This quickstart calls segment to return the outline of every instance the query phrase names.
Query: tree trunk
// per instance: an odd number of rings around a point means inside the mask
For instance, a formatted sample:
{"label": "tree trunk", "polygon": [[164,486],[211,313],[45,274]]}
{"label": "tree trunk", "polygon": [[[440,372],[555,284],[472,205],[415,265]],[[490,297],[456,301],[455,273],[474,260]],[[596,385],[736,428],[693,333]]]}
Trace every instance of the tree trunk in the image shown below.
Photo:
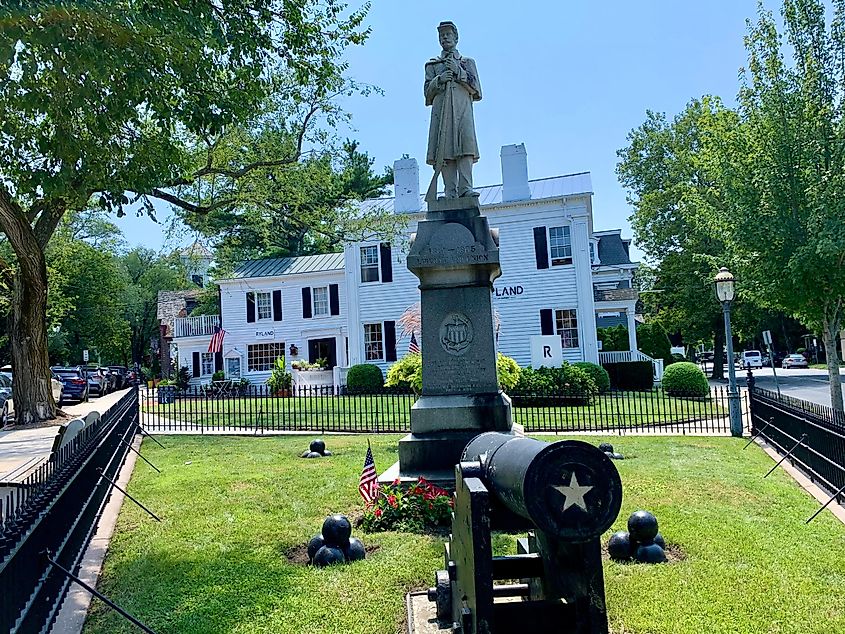
{"label": "tree trunk", "polygon": [[715,380],[720,380],[724,379],[724,350],[725,344],[724,329],[719,327],[722,324],[717,324],[714,335],[714,353],[713,366],[711,378]]}
{"label": "tree trunk", "polygon": [[17,260],[17,270],[14,277],[11,309],[8,321],[13,373],[13,397],[17,424],[27,424],[47,419],[55,418],[56,408],[51,389],[46,320],[47,292],[47,272],[44,253],[26,216],[6,195],[0,195],[0,225],[15,253]]}
{"label": "tree trunk", "polygon": [[829,385],[832,407],[838,411],[845,411],[845,405],[843,405],[843,398],[841,378],[839,372],[839,358],[838,351],[836,347],[836,338],[840,325],[838,319],[831,319],[824,322],[823,333],[823,341],[825,349],[827,366],[829,377]]}

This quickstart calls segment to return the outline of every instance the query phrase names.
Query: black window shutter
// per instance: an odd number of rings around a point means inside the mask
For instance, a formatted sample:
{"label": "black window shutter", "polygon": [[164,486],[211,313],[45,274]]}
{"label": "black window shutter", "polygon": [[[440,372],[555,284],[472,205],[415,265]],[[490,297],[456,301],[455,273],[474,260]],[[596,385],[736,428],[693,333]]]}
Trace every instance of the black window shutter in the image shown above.
{"label": "black window shutter", "polygon": [[392,252],[390,243],[380,243],[380,250],[381,280],[382,283],[392,282]]}
{"label": "black window shutter", "polygon": [[389,362],[396,361],[397,359],[396,340],[395,325],[395,321],[385,321],[383,325],[384,329],[385,355],[385,360]]}
{"label": "black window shutter", "polygon": [[200,357],[200,353],[196,351],[192,353],[192,364],[193,376],[197,377],[201,376]]}
{"label": "black window shutter", "polygon": [[256,321],[255,306],[255,294],[252,292],[246,292],[246,318],[248,323],[252,323]]}
{"label": "black window shutter", "polygon": [[536,227],[533,229],[534,235],[534,244],[537,269],[549,269],[547,238],[547,231],[545,226],[542,227]]}
{"label": "black window shutter", "polygon": [[311,292],[311,287],[302,287],[302,310],[303,318],[308,319],[312,317]]}
{"label": "black window shutter", "polygon": [[554,335],[554,328],[553,311],[550,309],[540,309],[541,335]]}
{"label": "black window shutter", "polygon": [[339,285],[335,284],[329,284],[329,291],[330,313],[332,315],[340,315],[339,296]]}
{"label": "black window shutter", "polygon": [[214,355],[214,364],[215,372],[223,370],[223,352],[216,352]]}
{"label": "black window shutter", "polygon": [[274,290],[272,294],[273,317],[274,321],[282,321],[282,295],[281,290]]}

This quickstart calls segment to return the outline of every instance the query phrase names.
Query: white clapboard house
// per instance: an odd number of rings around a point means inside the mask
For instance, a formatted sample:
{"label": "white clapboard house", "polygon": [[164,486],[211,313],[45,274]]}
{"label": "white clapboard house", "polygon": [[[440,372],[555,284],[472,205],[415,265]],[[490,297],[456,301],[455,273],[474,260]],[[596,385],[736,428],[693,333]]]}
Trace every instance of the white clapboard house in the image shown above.
{"label": "white clapboard house", "polygon": [[[420,194],[420,176],[416,159],[403,159],[395,162],[395,197],[369,200],[359,203],[364,211],[377,209],[403,215],[408,229],[391,243],[377,241],[348,243],[342,253],[244,262],[231,279],[216,280],[220,289],[221,317],[178,318],[174,333],[188,332],[192,335],[173,338],[179,350],[179,364],[189,366],[196,382],[207,382],[216,368],[222,368],[229,378],[245,377],[256,383],[266,381],[275,358],[284,355],[288,366],[294,360],[328,359],[338,382],[345,368],[358,363],[375,363],[384,369],[406,353],[411,339],[398,324],[401,316],[419,301],[418,280],[406,267],[405,256],[410,238],[426,209]],[[622,239],[620,230],[594,231],[591,182],[589,172],[529,180],[524,145],[504,146],[501,154],[503,184],[477,188],[482,209],[492,228],[498,228],[502,274],[494,284],[494,307],[497,314],[499,350],[524,365],[530,365],[532,335],[559,335],[564,360],[611,361],[649,359],[636,351],[635,318],[636,293],[630,285],[636,265],[629,258],[629,240]],[[597,346],[596,327],[626,323],[632,350],[622,353],[601,353]],[[226,332],[222,354],[216,357],[206,351],[214,326],[220,324]]]}

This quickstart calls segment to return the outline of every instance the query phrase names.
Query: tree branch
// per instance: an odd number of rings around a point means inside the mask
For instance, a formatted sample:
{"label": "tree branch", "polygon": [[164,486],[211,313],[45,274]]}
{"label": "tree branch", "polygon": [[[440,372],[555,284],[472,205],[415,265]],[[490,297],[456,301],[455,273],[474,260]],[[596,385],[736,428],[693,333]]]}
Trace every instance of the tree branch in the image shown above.
{"label": "tree branch", "polygon": [[172,194],[161,189],[155,188],[149,195],[158,198],[167,202],[186,211],[200,215],[205,215],[217,209],[229,206],[234,206],[236,201],[232,199],[223,199],[208,205],[197,205],[184,200]]}
{"label": "tree branch", "polygon": [[58,225],[66,210],[66,205],[64,200],[57,200],[44,203],[44,208],[39,217],[33,229],[36,240],[43,251],[49,241]]}

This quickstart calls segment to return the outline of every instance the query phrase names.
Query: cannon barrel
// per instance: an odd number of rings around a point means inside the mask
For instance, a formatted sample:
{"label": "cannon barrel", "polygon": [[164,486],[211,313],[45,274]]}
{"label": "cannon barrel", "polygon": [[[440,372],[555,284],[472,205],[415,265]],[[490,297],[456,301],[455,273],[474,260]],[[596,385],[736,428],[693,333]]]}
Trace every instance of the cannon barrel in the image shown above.
{"label": "cannon barrel", "polygon": [[[465,447],[460,461],[467,475],[476,472],[494,496],[511,512],[530,521],[540,530],[568,541],[581,542],[596,538],[610,527],[618,515],[622,501],[621,479],[613,462],[597,448],[583,441],[569,440],[549,443],[534,439],[495,432],[488,432],[475,437]],[[479,463],[480,467],[465,463]]]}

